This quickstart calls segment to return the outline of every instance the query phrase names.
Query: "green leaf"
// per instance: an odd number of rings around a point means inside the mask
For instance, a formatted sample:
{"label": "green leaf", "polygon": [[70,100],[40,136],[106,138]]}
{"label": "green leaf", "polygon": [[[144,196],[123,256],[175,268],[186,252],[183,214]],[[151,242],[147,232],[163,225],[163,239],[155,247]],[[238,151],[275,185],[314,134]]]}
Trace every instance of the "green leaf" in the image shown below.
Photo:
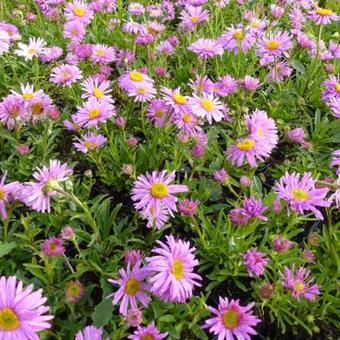
{"label": "green leaf", "polygon": [[13,250],[16,245],[16,243],[14,242],[0,242],[0,257],[2,257],[8,254]]}
{"label": "green leaf", "polygon": [[291,62],[291,66],[296,70],[302,74],[305,74],[306,72],[305,66],[300,62],[296,60],[294,60]]}
{"label": "green leaf", "polygon": [[97,327],[102,327],[108,324],[112,317],[113,307],[111,300],[107,299],[105,299],[97,305],[94,311],[91,315],[91,317],[94,323]]}
{"label": "green leaf", "polygon": [[168,314],[166,315],[165,315],[159,318],[159,321],[164,322],[171,322],[175,321],[175,317],[172,315]]}

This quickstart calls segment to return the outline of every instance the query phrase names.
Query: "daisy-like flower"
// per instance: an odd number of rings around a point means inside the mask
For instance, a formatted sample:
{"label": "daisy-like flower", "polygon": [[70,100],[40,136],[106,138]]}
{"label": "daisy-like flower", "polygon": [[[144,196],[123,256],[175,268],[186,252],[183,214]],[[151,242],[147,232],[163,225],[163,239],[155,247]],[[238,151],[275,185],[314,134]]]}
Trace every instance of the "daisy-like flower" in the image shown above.
{"label": "daisy-like flower", "polygon": [[339,75],[335,76],[334,75],[330,75],[328,79],[324,82],[321,84],[326,88],[322,93],[322,98],[325,102],[326,101],[336,98],[340,99],[340,80]]}
{"label": "daisy-like flower", "polygon": [[224,185],[224,184],[228,183],[229,179],[229,175],[227,171],[223,168],[219,170],[216,170],[213,174],[214,179],[218,182]]}
{"label": "daisy-like flower", "polygon": [[77,20],[73,20],[65,23],[63,28],[64,30],[64,38],[72,39],[70,40],[73,42],[79,42],[84,38],[86,34],[86,30],[84,24],[81,22]]}
{"label": "daisy-like flower", "polygon": [[285,78],[290,76],[292,72],[292,69],[289,67],[287,62],[285,61],[281,61],[283,62],[278,62],[277,65],[273,65],[270,70],[268,75],[268,79],[272,81],[279,80],[279,81],[283,81]]}
{"label": "daisy-like flower", "polygon": [[50,239],[45,240],[42,246],[42,252],[44,256],[50,256],[55,257],[53,256],[58,256],[64,253],[65,249],[63,246],[63,240],[55,237],[48,238]]}
{"label": "daisy-like flower", "polygon": [[168,210],[170,214],[177,211],[176,205],[177,199],[173,194],[178,193],[187,192],[189,188],[185,185],[178,185],[170,184],[174,180],[176,175],[174,171],[167,175],[167,171],[164,170],[160,172],[154,170],[151,174],[147,173],[144,175],[140,175],[134,183],[134,186],[132,190],[132,199],[135,203],[135,208],[150,216],[150,215],[157,216],[163,206]]}
{"label": "daisy-like flower", "polygon": [[73,119],[79,126],[88,128],[93,127],[97,128],[99,123],[105,122],[106,120],[115,115],[115,110],[114,106],[109,103],[104,101],[100,101],[94,98],[90,98],[87,102],[84,103],[82,107],[78,107],[77,114],[73,115]]}
{"label": "daisy-like flower", "polygon": [[306,173],[302,176],[298,173],[287,174],[287,173],[275,184],[274,188],[279,198],[280,198],[287,202],[288,213],[291,209],[300,214],[303,214],[305,210],[313,212],[316,218],[323,221],[323,217],[321,213],[316,207],[329,207],[330,203],[324,200],[329,190],[328,188],[315,188],[316,181],[312,178],[312,174],[310,172]]}
{"label": "daisy-like flower", "polygon": [[272,242],[272,245],[275,250],[276,251],[280,253],[284,253],[289,250],[292,246],[293,244],[290,240],[286,239],[283,235],[279,235],[275,236]]}
{"label": "daisy-like flower", "polygon": [[107,46],[108,45],[99,44],[95,44],[97,45],[93,45],[92,52],[90,59],[93,63],[96,63],[107,64],[114,61],[115,59],[115,48]]}
{"label": "daisy-like flower", "polygon": [[57,160],[50,160],[49,167],[43,166],[41,170],[38,168],[36,172],[33,173],[33,176],[36,182],[26,182],[22,194],[24,202],[26,205],[39,212],[50,212],[50,198],[58,193],[54,190],[59,187],[61,183],[66,181],[72,174],[72,170],[68,168],[67,164],[62,164]]}
{"label": "daisy-like flower", "polygon": [[236,55],[239,51],[240,48],[242,51],[246,51],[250,49],[256,40],[255,36],[250,33],[246,31],[241,27],[236,27],[232,26],[228,28],[226,32],[221,35],[220,41],[223,47],[229,51],[234,52]]}
{"label": "daisy-like flower", "polygon": [[210,77],[197,75],[195,80],[190,79],[189,86],[195,91],[193,92],[197,94],[204,93],[214,93],[215,88],[215,84],[208,78]]}
{"label": "daisy-like flower", "polygon": [[244,200],[243,205],[243,209],[244,213],[249,219],[251,218],[255,218],[259,219],[263,221],[269,221],[267,220],[269,219],[261,214],[268,209],[262,205],[262,201],[261,199],[257,200],[252,196],[248,199],[248,198]]}
{"label": "daisy-like flower", "polygon": [[332,203],[334,201],[336,205],[337,208],[340,208],[340,175],[339,175],[337,180],[336,181],[336,189],[334,193],[328,198],[328,201]]}
{"label": "daisy-like flower", "polygon": [[265,266],[267,265],[268,261],[268,260],[265,253],[260,252],[255,248],[251,249],[248,249],[246,253],[242,254],[244,260],[244,264],[247,268],[249,277],[253,277],[254,275],[258,277],[263,275],[264,274]]}
{"label": "daisy-like flower", "polygon": [[124,74],[118,78],[118,86],[126,91],[133,89],[137,86],[139,86],[152,85],[154,81],[149,77],[145,74],[138,71],[129,71]]}
{"label": "daisy-like flower", "polygon": [[140,325],[142,321],[142,312],[138,309],[130,309],[127,314],[125,320],[126,318],[126,322],[129,326],[136,327]]}
{"label": "daisy-like flower", "polygon": [[28,114],[27,105],[26,107],[25,102],[20,95],[11,94],[5,97],[0,103],[0,121],[6,124],[8,129],[12,129],[20,122],[25,120]]}
{"label": "daisy-like flower", "polygon": [[120,278],[117,280],[109,279],[108,281],[120,287],[115,293],[111,294],[108,298],[113,296],[112,302],[115,306],[121,299],[119,311],[122,315],[126,316],[129,308],[138,309],[137,303],[140,302],[146,308],[151,299],[147,294],[150,289],[150,284],[145,282],[146,278],[150,275],[148,268],[141,268],[141,262],[138,262],[131,268],[130,264],[128,264],[127,269],[119,269]]}
{"label": "daisy-like flower", "polygon": [[169,108],[165,101],[161,99],[154,99],[153,101],[152,99],[148,107],[148,111],[146,115],[147,118],[153,123],[155,127],[160,128],[164,126],[168,116],[169,110]]}
{"label": "daisy-like flower", "polygon": [[142,102],[142,103],[151,101],[155,96],[157,92],[155,88],[150,84],[147,84],[143,85],[138,85],[133,88],[132,88],[127,91],[127,95],[130,97],[134,97],[135,102]]}
{"label": "daisy-like flower", "polygon": [[198,57],[202,59],[206,59],[211,58],[217,55],[222,55],[223,53],[223,48],[220,42],[216,40],[201,38],[189,46],[188,49],[195,53]]}
{"label": "daisy-like flower", "polygon": [[166,104],[170,106],[173,110],[175,112],[185,112],[189,111],[188,104],[188,97],[181,94],[180,89],[181,88],[177,88],[173,90],[166,87],[161,87],[161,92]]}
{"label": "daisy-like flower", "polygon": [[198,206],[200,202],[197,200],[193,200],[185,199],[179,203],[179,210],[183,215],[188,216],[194,216],[196,212]]}
{"label": "daisy-like flower", "polygon": [[57,84],[65,86],[69,86],[74,83],[78,80],[82,78],[82,75],[80,70],[77,66],[73,65],[66,64],[62,64],[62,65],[56,67],[52,69],[50,77],[50,81],[56,84]]}
{"label": "daisy-like flower", "polygon": [[129,4],[128,9],[129,14],[134,15],[141,15],[145,13],[145,8],[142,4],[133,2]]}
{"label": "daisy-like flower", "polygon": [[86,24],[90,23],[93,17],[93,12],[90,7],[87,3],[81,0],[74,0],[73,2],[67,3],[67,4],[64,10],[64,14],[68,22],[69,21],[76,20],[86,25]]}
{"label": "daisy-like flower", "polygon": [[162,41],[157,45],[156,50],[159,52],[165,55],[170,55],[174,53],[175,49],[170,43],[171,42],[166,41]]}
{"label": "daisy-like flower", "polygon": [[284,274],[282,274],[283,283],[283,287],[291,291],[292,296],[299,300],[301,296],[308,300],[313,301],[317,298],[315,297],[320,294],[319,287],[316,283],[312,285],[313,279],[306,281],[310,274],[310,271],[302,267],[301,266],[298,270],[296,274],[294,266],[291,270],[287,267],[284,268]]}
{"label": "daisy-like flower", "polygon": [[209,16],[209,12],[201,7],[202,6],[194,6],[188,5],[180,14],[181,26],[183,26],[186,31],[193,31],[196,26],[203,22],[207,21]]}
{"label": "daisy-like flower", "polygon": [[230,75],[228,74],[218,79],[214,86],[214,92],[220,96],[226,96],[237,91],[238,86],[238,82]]}
{"label": "daisy-like flower", "polygon": [[93,132],[90,132],[87,134],[82,135],[81,139],[78,139],[79,142],[73,143],[73,144],[77,150],[83,152],[83,153],[87,153],[88,151],[97,150],[104,144],[106,143],[107,139],[107,138],[100,134],[97,134]]}
{"label": "daisy-like flower", "polygon": [[190,111],[186,112],[180,112],[174,113],[171,117],[172,122],[176,125],[179,130],[186,135],[190,136],[194,136],[198,130],[199,128],[197,124],[197,117]]}
{"label": "daisy-like flower", "polygon": [[288,50],[292,48],[293,45],[291,36],[286,31],[280,31],[276,33],[271,33],[268,35],[263,37],[259,42],[257,46],[257,54],[262,58],[269,58],[268,61],[274,61],[274,57],[278,57]]}
{"label": "daisy-like flower", "polygon": [[340,118],[340,96],[335,98],[334,98],[329,101],[329,107],[333,116],[337,118]]}
{"label": "daisy-like flower", "polygon": [[336,172],[339,176],[340,172],[340,149],[336,150],[332,153],[332,160],[330,164],[330,167],[337,167],[337,171]]}
{"label": "daisy-like flower", "polygon": [[75,338],[75,340],[102,340],[103,330],[94,326],[90,325],[91,326],[87,326],[82,330],[76,333]]}
{"label": "daisy-like flower", "polygon": [[24,286],[23,282],[18,280],[15,276],[6,277],[2,276],[0,279],[0,339],[39,340],[38,332],[51,328],[50,320],[54,319],[52,315],[48,315],[49,307],[45,305],[47,298],[43,297],[41,289],[33,292],[33,285]]}
{"label": "daisy-like flower", "polygon": [[254,302],[249,304],[244,307],[239,304],[239,300],[235,300],[231,299],[230,301],[226,298],[219,297],[219,305],[218,309],[211,307],[209,307],[210,312],[214,314],[215,316],[207,320],[202,328],[208,328],[211,333],[218,336],[218,340],[226,340],[243,339],[250,340],[250,335],[256,335],[257,333],[254,328],[261,320],[254,316],[252,310],[255,304]]}
{"label": "daisy-like flower", "polygon": [[289,18],[294,29],[299,30],[302,28],[305,21],[306,20],[304,14],[303,16],[303,12],[298,8],[294,8],[294,6],[289,13]]}
{"label": "daisy-like flower", "polygon": [[112,103],[114,102],[110,94],[112,91],[110,88],[110,81],[106,80],[105,80],[101,82],[96,78],[94,78],[90,77],[90,78],[85,79],[81,84],[83,92],[82,97],[87,99],[92,98],[105,101]]}
{"label": "daisy-like flower", "polygon": [[81,299],[84,295],[84,287],[82,283],[80,281],[76,280],[77,281],[69,281],[66,286],[65,292],[67,300],[70,302],[75,302]]}
{"label": "daisy-like flower", "polygon": [[6,205],[10,202],[12,194],[21,189],[21,184],[18,182],[13,182],[6,184],[5,183],[6,177],[6,173],[5,173],[2,178],[0,182],[0,213],[2,217],[3,220],[7,219]]}
{"label": "daisy-like flower", "polygon": [[257,167],[256,159],[263,161],[270,156],[271,148],[258,141],[252,137],[246,137],[238,140],[236,145],[232,145],[228,148],[226,152],[227,160],[229,160],[231,164],[241,167],[245,157],[251,167]]}
{"label": "daisy-like flower", "polygon": [[0,28],[0,56],[4,54],[4,53],[8,51],[11,43],[11,39],[9,34],[4,30]]}
{"label": "daisy-like flower", "polygon": [[256,90],[259,86],[260,82],[257,78],[246,75],[244,78],[244,79],[239,80],[239,85],[245,89],[247,91],[256,91]]}
{"label": "daisy-like flower", "polygon": [[197,274],[193,272],[195,267],[198,265],[198,261],[194,255],[195,247],[190,248],[190,243],[179,239],[175,239],[172,234],[171,235],[166,236],[166,243],[157,240],[159,247],[151,249],[156,255],[151,257],[147,257],[146,260],[148,264],[147,267],[151,275],[149,280],[152,285],[151,290],[152,293],[160,297],[164,302],[176,302],[183,303],[192,296],[193,292],[194,286],[202,286],[199,282],[203,279]]}
{"label": "daisy-like flower", "polygon": [[20,43],[18,45],[19,49],[15,50],[14,53],[20,56],[24,57],[25,60],[30,60],[34,57],[39,57],[42,53],[46,44],[47,43],[43,40],[44,39],[31,37],[28,44]]}
{"label": "daisy-like flower", "polygon": [[151,324],[146,327],[144,327],[138,326],[134,333],[128,337],[131,340],[161,340],[167,337],[168,333],[167,332],[163,333],[160,333],[158,329],[156,327],[154,322],[151,323]]}
{"label": "daisy-like flower", "polygon": [[140,250],[128,250],[124,255],[124,260],[127,265],[130,264],[131,267],[134,267],[138,262],[142,262],[142,261],[144,257],[144,253]]}
{"label": "daisy-like flower", "polygon": [[25,101],[29,103],[33,101],[44,93],[42,90],[34,91],[34,87],[32,84],[26,83],[28,84],[21,84],[20,87],[20,92],[17,92],[13,90],[11,90],[12,94],[22,97]]}
{"label": "daisy-like flower", "polygon": [[198,117],[206,118],[209,124],[212,124],[213,120],[217,122],[221,121],[224,118],[230,118],[226,114],[227,110],[226,106],[221,103],[218,99],[213,97],[213,95],[209,94],[204,94],[200,97],[194,94],[192,99],[190,99],[189,103],[192,110]]}
{"label": "daisy-like flower", "polygon": [[161,208],[157,213],[155,209],[151,208],[150,213],[147,213],[142,211],[141,214],[143,218],[148,220],[147,227],[150,228],[156,227],[159,230],[161,230],[169,219],[170,218],[168,209],[164,206],[161,206]]}
{"label": "daisy-like flower", "polygon": [[39,96],[34,96],[29,102],[28,109],[31,114],[32,122],[34,123],[39,120],[47,116],[48,116],[49,112],[56,108],[52,103],[52,99],[49,96],[42,92]]}
{"label": "daisy-like flower", "polygon": [[303,144],[305,141],[305,133],[303,129],[301,128],[296,128],[291,130],[290,129],[287,133],[287,136],[290,141],[299,144]]}
{"label": "daisy-like flower", "polygon": [[63,52],[62,48],[61,48],[57,46],[52,46],[54,47],[46,48],[45,48],[41,55],[41,60],[44,62],[50,62],[58,59],[62,56]]}
{"label": "daisy-like flower", "polygon": [[309,12],[309,18],[317,24],[320,25],[325,25],[329,24],[333,21],[337,21],[339,20],[339,16],[338,16],[330,9],[323,8],[316,6],[313,10]]}

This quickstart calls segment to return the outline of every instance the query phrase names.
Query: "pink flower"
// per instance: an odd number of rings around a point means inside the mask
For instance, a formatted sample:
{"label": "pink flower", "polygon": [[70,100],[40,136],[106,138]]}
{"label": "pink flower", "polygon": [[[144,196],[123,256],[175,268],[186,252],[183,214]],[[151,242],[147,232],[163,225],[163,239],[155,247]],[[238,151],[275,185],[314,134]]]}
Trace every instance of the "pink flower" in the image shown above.
{"label": "pink flower", "polygon": [[328,100],[335,99],[335,98],[340,99],[340,80],[339,75],[335,76],[334,75],[330,75],[328,79],[324,82],[323,81],[322,85],[327,88],[322,92],[322,99],[327,102]]}
{"label": "pink flower", "polygon": [[272,242],[272,245],[276,252],[283,253],[287,252],[292,246],[294,244],[289,240],[288,240],[282,235],[279,235],[275,236]]}
{"label": "pink flower", "polygon": [[199,202],[198,200],[193,200],[185,199],[179,203],[179,210],[183,215],[188,216],[194,216],[196,212]]}
{"label": "pink flower", "polygon": [[250,49],[256,40],[255,36],[249,32],[248,32],[242,27],[236,27],[232,26],[228,28],[226,32],[221,35],[220,41],[223,47],[224,48],[236,54],[238,54],[240,49],[244,52]]}
{"label": "pink flower", "polygon": [[142,103],[151,101],[155,96],[157,92],[155,88],[150,84],[143,84],[135,86],[127,91],[127,95],[130,97],[134,97],[135,102],[142,102]]}
{"label": "pink flower", "polygon": [[160,333],[158,329],[155,327],[155,323],[153,321],[151,324],[146,327],[144,327],[138,326],[134,333],[128,337],[129,339],[134,340],[161,340],[167,337],[168,333],[167,332],[163,333]]}
{"label": "pink flower", "polygon": [[252,91],[250,92],[257,91],[255,90],[259,87],[259,83],[260,83],[258,79],[247,75],[243,79],[239,81],[239,85],[245,89],[247,91]]}
{"label": "pink flower", "polygon": [[19,123],[25,120],[28,114],[27,105],[25,105],[25,102],[21,96],[12,94],[5,97],[0,103],[0,121],[6,124],[8,129],[12,129]]}
{"label": "pink flower", "polygon": [[287,133],[287,135],[290,141],[300,144],[304,143],[305,135],[305,133],[303,129],[301,128],[294,128],[296,129],[289,130]]}
{"label": "pink flower", "polygon": [[130,309],[127,313],[126,317],[126,321],[129,326],[131,326],[136,327],[140,325],[142,321],[142,312],[138,309]]}
{"label": "pink flower", "polygon": [[75,20],[77,20],[83,24],[87,25],[86,24],[90,23],[93,17],[93,12],[90,8],[89,5],[81,0],[75,0],[72,2],[67,4],[64,11],[65,16],[68,21]]}
{"label": "pink flower", "polygon": [[248,249],[246,253],[242,254],[244,260],[244,264],[247,268],[249,277],[253,277],[254,275],[258,277],[263,275],[265,270],[265,266],[267,265],[268,261],[268,260],[265,253],[260,252],[255,248],[251,249]]}
{"label": "pink flower", "polygon": [[86,79],[81,83],[83,94],[82,93],[82,98],[87,98],[85,99],[94,98],[100,100],[106,101],[112,103],[114,102],[111,95],[112,90],[110,88],[110,81],[106,80],[99,82],[98,79],[92,77]]}
{"label": "pink flower", "polygon": [[199,58],[204,59],[212,58],[213,57],[217,55],[222,55],[223,53],[223,48],[219,41],[210,39],[201,38],[189,46],[188,49],[197,54]]}
{"label": "pink flower", "polygon": [[55,237],[48,238],[50,239],[45,240],[42,246],[42,251],[44,256],[50,256],[55,257],[53,256],[58,256],[64,253],[65,250],[63,246],[63,242],[62,240]]}
{"label": "pink flower", "polygon": [[297,273],[294,273],[294,266],[291,270],[287,267],[284,267],[284,274],[282,274],[283,283],[283,287],[291,291],[292,296],[299,300],[301,296],[308,300],[313,301],[317,298],[315,297],[320,294],[319,290],[319,286],[316,284],[312,285],[313,279],[306,282],[306,280],[311,272],[302,267],[298,269]]}
{"label": "pink flower", "polygon": [[250,187],[252,183],[251,179],[247,176],[241,176],[240,180],[240,184],[245,187]]}
{"label": "pink flower", "polygon": [[209,307],[210,312],[215,316],[205,321],[203,328],[209,328],[209,331],[215,335],[218,335],[218,340],[233,340],[236,338],[240,340],[243,339],[250,339],[250,335],[255,335],[258,333],[253,329],[261,320],[253,315],[252,310],[255,304],[254,302],[243,307],[239,304],[239,300],[235,300],[231,299],[230,301],[226,298],[219,297],[219,305],[218,309],[211,307]]}
{"label": "pink flower", "polygon": [[214,179],[222,184],[226,184],[227,183],[229,179],[229,175],[225,169],[223,168],[219,170],[218,170],[213,173]]}
{"label": "pink flower", "polygon": [[84,329],[76,333],[75,338],[75,340],[102,340],[103,330],[94,326],[86,326]]}
{"label": "pink flower", "polygon": [[130,250],[124,253],[124,260],[127,265],[130,265],[130,267],[134,267],[139,261],[141,263],[144,257],[144,253],[140,250]]}
{"label": "pink flower", "polygon": [[165,101],[161,99],[154,99],[153,101],[152,99],[148,107],[148,111],[146,115],[147,118],[153,123],[155,127],[160,128],[164,126],[168,115],[169,108]]}
{"label": "pink flower", "polygon": [[330,167],[337,167],[337,171],[336,172],[339,176],[340,172],[340,149],[336,150],[332,153],[332,160],[330,164]]}
{"label": "pink flower", "polygon": [[127,72],[118,78],[118,84],[120,88],[125,90],[128,91],[133,89],[138,86],[141,86],[152,85],[154,81],[149,77],[145,74],[142,73],[138,71],[129,71],[131,72]]}
{"label": "pink flower", "polygon": [[162,95],[165,102],[168,106],[172,108],[174,112],[187,112],[190,110],[188,106],[188,97],[182,95],[179,88],[173,90],[162,86],[161,91]]}
{"label": "pink flower", "polygon": [[115,59],[115,48],[105,45],[101,44],[97,44],[92,46],[92,53],[90,57],[90,60],[94,63],[108,64],[114,61]]}
{"label": "pink flower", "polygon": [[75,233],[71,226],[67,225],[65,225],[61,231],[60,236],[63,240],[70,240],[74,238],[75,237]]}
{"label": "pink flower", "polygon": [[85,30],[84,24],[77,20],[71,20],[73,21],[69,21],[64,24],[64,37],[67,38],[71,39],[72,42],[77,42],[81,41],[84,37],[86,33],[86,28]]}
{"label": "pink flower", "polygon": [[55,46],[50,48],[45,48],[43,52],[42,51],[41,60],[44,62],[51,62],[51,61],[59,59],[62,56],[63,52],[62,48],[58,47],[59,46]]}
{"label": "pink flower", "polygon": [[148,268],[141,268],[141,262],[137,262],[132,268],[129,263],[126,270],[122,269],[119,270],[120,278],[117,280],[109,279],[108,281],[114,284],[119,286],[119,290],[107,297],[113,297],[112,303],[115,305],[121,300],[119,311],[122,315],[126,316],[129,308],[138,309],[137,303],[140,302],[146,308],[151,299],[146,293],[150,290],[150,284],[145,282],[146,278],[150,275]]}
{"label": "pink flower", "polygon": [[325,25],[329,24],[333,21],[337,21],[339,20],[339,16],[336,15],[332,10],[323,8],[316,6],[316,8],[309,12],[309,18],[319,25]]}
{"label": "pink flower", "polygon": [[65,86],[69,86],[74,83],[78,80],[82,78],[81,72],[79,68],[77,66],[65,64],[60,65],[60,66],[53,68],[51,73],[50,80],[51,82]]}
{"label": "pink flower", "polygon": [[81,139],[78,139],[78,142],[74,143],[73,144],[77,150],[86,153],[89,151],[97,150],[102,147],[102,145],[106,143],[107,139],[107,138],[100,134],[97,134],[93,132],[90,132],[81,136]]}
{"label": "pink flower", "polygon": [[171,235],[165,237],[167,242],[166,244],[160,241],[157,241],[159,248],[153,248],[152,252],[158,254],[154,256],[145,258],[148,264],[147,267],[150,273],[151,292],[158,296],[165,302],[178,302],[183,303],[192,296],[194,286],[200,286],[201,277],[197,274],[193,272],[194,268],[198,265],[198,261],[194,255],[195,248],[190,248],[190,243],[175,238]]}
{"label": "pink flower", "polygon": [[195,27],[199,25],[201,23],[207,21],[209,16],[209,12],[201,7],[199,6],[193,6],[189,5],[185,7],[185,8],[180,14],[181,24],[185,29],[187,31],[193,31]]}
{"label": "pink flower", "polygon": [[84,287],[84,286],[80,281],[76,280],[74,281],[69,281],[66,286],[65,292],[67,300],[70,302],[76,302],[80,300],[84,295],[85,292]]}
{"label": "pink flower", "polygon": [[6,184],[5,183],[6,177],[6,173],[5,173],[2,178],[0,182],[0,213],[2,217],[3,221],[7,219],[6,204],[10,203],[10,202],[13,198],[13,196],[16,197],[16,193],[17,191],[21,191],[22,188],[20,183],[16,181],[17,182],[13,182]]}

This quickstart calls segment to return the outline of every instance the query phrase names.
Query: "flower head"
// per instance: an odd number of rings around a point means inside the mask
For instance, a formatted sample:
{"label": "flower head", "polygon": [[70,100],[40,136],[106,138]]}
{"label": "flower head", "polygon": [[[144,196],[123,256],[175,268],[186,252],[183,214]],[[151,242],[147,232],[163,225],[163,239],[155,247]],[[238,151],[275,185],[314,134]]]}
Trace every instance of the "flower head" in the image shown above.
{"label": "flower head", "polygon": [[24,57],[25,60],[30,60],[34,57],[38,57],[43,53],[46,43],[43,39],[31,37],[28,44],[20,43],[18,45],[19,49],[15,50],[15,53],[20,56]]}
{"label": "flower head", "polygon": [[196,212],[199,202],[198,200],[193,200],[185,199],[179,203],[179,210],[183,215],[188,216],[194,216]]}
{"label": "flower head", "polygon": [[167,332],[163,333],[160,333],[158,329],[156,327],[154,322],[153,322],[146,327],[144,327],[138,326],[134,333],[128,337],[131,340],[161,340],[167,337],[168,333]]}
{"label": "flower head", "polygon": [[268,259],[266,258],[266,254],[260,252],[255,248],[247,250],[247,252],[242,255],[244,260],[244,264],[247,268],[249,276],[253,278],[254,275],[258,277],[263,275],[266,266],[268,262]]}
{"label": "flower head", "polygon": [[65,16],[68,21],[76,20],[86,25],[86,24],[90,23],[93,17],[93,11],[91,10],[89,5],[85,2],[81,0],[74,0],[73,2],[67,3],[67,4],[64,11]]}
{"label": "flower head", "polygon": [[67,300],[70,302],[75,302],[81,299],[84,295],[84,287],[82,283],[80,281],[76,280],[77,281],[69,281],[66,286],[65,292]]}
{"label": "flower head", "polygon": [[53,256],[58,256],[64,253],[65,250],[63,246],[63,240],[55,237],[48,238],[50,239],[45,240],[42,246],[42,251],[44,256],[50,256],[55,257]]}
{"label": "flower head", "polygon": [[53,83],[65,86],[69,86],[74,83],[78,81],[77,80],[81,79],[81,72],[77,66],[65,64],[60,65],[60,66],[53,68],[51,73],[50,80]]}
{"label": "flower head", "polygon": [[82,330],[76,333],[75,338],[75,340],[102,340],[103,330],[94,326],[90,325],[92,326],[87,326]]}
{"label": "flower head", "polygon": [[290,240],[286,239],[283,235],[279,235],[275,236],[272,242],[272,245],[275,250],[276,251],[280,253],[284,253],[289,250],[292,246],[293,244]]}
{"label": "flower head", "polygon": [[339,20],[339,16],[338,16],[330,9],[323,8],[316,6],[316,8],[309,12],[309,18],[317,24],[320,25],[325,25],[329,24],[333,21],[337,21]]}
{"label": "flower head", "polygon": [[223,54],[223,50],[222,46],[220,42],[216,40],[201,38],[189,46],[188,49],[195,53],[198,57],[202,59],[206,59],[211,58],[217,55],[221,55]]}
{"label": "flower head", "polygon": [[107,138],[100,134],[97,134],[93,132],[89,132],[88,134],[84,134],[80,140],[79,138],[77,143],[73,143],[76,149],[84,153],[87,153],[88,151],[97,150],[102,147],[102,145],[106,143],[107,139]]}

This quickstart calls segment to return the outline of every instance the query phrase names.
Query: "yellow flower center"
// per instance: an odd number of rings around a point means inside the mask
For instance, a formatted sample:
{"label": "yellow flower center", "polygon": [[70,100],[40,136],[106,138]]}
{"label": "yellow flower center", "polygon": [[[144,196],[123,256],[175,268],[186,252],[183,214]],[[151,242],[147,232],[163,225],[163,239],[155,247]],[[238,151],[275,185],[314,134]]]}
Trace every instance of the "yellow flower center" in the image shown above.
{"label": "yellow flower center", "polygon": [[309,199],[309,193],[302,189],[296,188],[292,190],[293,196],[295,200],[300,201],[305,201]]}
{"label": "yellow flower center", "polygon": [[101,89],[97,88],[94,88],[93,91],[93,95],[97,98],[102,98],[104,95]]}
{"label": "yellow flower center", "polygon": [[28,100],[32,99],[33,98],[33,94],[31,93],[23,93],[22,95],[23,99]]}
{"label": "yellow flower center", "polygon": [[140,82],[144,80],[144,75],[141,73],[137,71],[132,71],[129,76],[131,80],[136,82]]}
{"label": "yellow flower center", "polygon": [[198,16],[191,16],[190,19],[193,23],[197,23],[199,18]]}
{"label": "yellow flower center", "polygon": [[154,183],[151,187],[151,195],[155,198],[159,198],[157,199],[163,198],[167,196],[168,196],[168,187],[163,183]]}
{"label": "yellow flower center", "polygon": [[103,50],[97,50],[96,53],[97,56],[102,56],[100,57],[105,56],[105,51]]}
{"label": "yellow flower center", "polygon": [[340,93],[340,83],[337,83],[335,86],[335,88],[336,92]]}
{"label": "yellow flower center", "polygon": [[86,141],[88,142],[84,142],[86,143],[84,144],[87,149],[94,149],[99,145],[95,142]]}
{"label": "yellow flower center", "polygon": [[31,49],[28,49],[28,53],[29,55],[33,55],[37,53],[37,49],[33,48],[29,48]]}
{"label": "yellow flower center", "polygon": [[187,103],[187,99],[179,93],[178,93],[174,95],[173,94],[173,99],[175,102],[176,103],[180,105],[185,105]]}
{"label": "yellow flower center", "polygon": [[179,280],[183,279],[184,275],[184,266],[182,261],[177,258],[173,261],[173,262],[172,266],[171,271],[174,277],[178,280]]}
{"label": "yellow flower center", "polygon": [[299,280],[296,280],[294,283],[294,287],[295,291],[299,292],[297,293],[301,293],[303,292],[305,287],[304,283]]}
{"label": "yellow flower center", "polygon": [[4,331],[12,331],[16,329],[20,326],[20,321],[16,313],[10,308],[6,307],[0,310],[0,329]]}
{"label": "yellow flower center", "polygon": [[34,115],[41,115],[43,111],[43,107],[41,103],[34,103],[33,105],[32,103],[31,110]]}
{"label": "yellow flower center", "polygon": [[238,326],[240,315],[239,317],[239,313],[235,310],[231,309],[229,309],[222,314],[222,318],[225,326],[227,327],[225,328],[232,329]]}
{"label": "yellow flower center", "polygon": [[244,36],[244,33],[242,31],[238,30],[237,32],[236,30],[233,34],[233,37],[238,40],[242,40]]}
{"label": "yellow flower center", "polygon": [[73,13],[77,16],[82,17],[84,16],[86,12],[84,8],[80,7],[76,7],[75,9],[74,7]]}
{"label": "yellow flower center", "polygon": [[276,40],[273,40],[269,41],[266,45],[266,47],[270,50],[274,50],[278,48],[280,44],[280,42]]}
{"label": "yellow flower center", "polygon": [[149,333],[146,334],[141,337],[141,340],[154,340],[155,339],[154,336]]}
{"label": "yellow flower center", "polygon": [[321,16],[327,16],[332,15],[333,11],[329,9],[319,8],[317,10],[317,14]]}
{"label": "yellow flower center", "polygon": [[6,192],[5,194],[4,188],[3,190],[0,186],[0,200],[3,200],[5,196]]}
{"label": "yellow flower center", "polygon": [[75,282],[71,282],[67,288],[67,295],[71,297],[78,297],[81,291],[81,287],[79,283]]}
{"label": "yellow flower center", "polygon": [[158,118],[160,118],[164,116],[164,111],[160,109],[159,109],[155,111],[155,116]]}
{"label": "yellow flower center", "polygon": [[66,71],[64,73],[63,71],[63,76],[65,79],[69,79],[73,76],[72,75],[70,72]]}
{"label": "yellow flower center", "polygon": [[189,114],[185,113],[183,115],[183,121],[186,123],[188,123],[192,121],[192,118]]}
{"label": "yellow flower center", "polygon": [[98,117],[100,114],[100,110],[97,108],[90,110],[89,113],[89,117],[90,119],[94,119]]}
{"label": "yellow flower center", "polygon": [[140,289],[140,283],[138,279],[134,278],[131,278],[127,280],[125,287],[125,291],[128,295],[132,295],[132,296],[136,295],[136,294]]}
{"label": "yellow flower center", "polygon": [[249,151],[253,149],[255,145],[255,141],[251,139],[247,139],[242,141],[237,144],[238,149],[242,150],[243,151]]}
{"label": "yellow flower center", "polygon": [[258,21],[253,21],[251,24],[252,27],[257,28],[261,25],[260,24]]}
{"label": "yellow flower center", "polygon": [[257,132],[257,134],[259,137],[263,137],[264,136],[264,132],[263,128],[259,128]]}
{"label": "yellow flower center", "polygon": [[139,94],[143,94],[147,93],[147,88],[143,87],[139,88],[137,88],[137,93]]}
{"label": "yellow flower center", "polygon": [[211,112],[213,110],[214,110],[215,105],[214,102],[208,99],[202,99],[201,101],[201,105],[206,111]]}

